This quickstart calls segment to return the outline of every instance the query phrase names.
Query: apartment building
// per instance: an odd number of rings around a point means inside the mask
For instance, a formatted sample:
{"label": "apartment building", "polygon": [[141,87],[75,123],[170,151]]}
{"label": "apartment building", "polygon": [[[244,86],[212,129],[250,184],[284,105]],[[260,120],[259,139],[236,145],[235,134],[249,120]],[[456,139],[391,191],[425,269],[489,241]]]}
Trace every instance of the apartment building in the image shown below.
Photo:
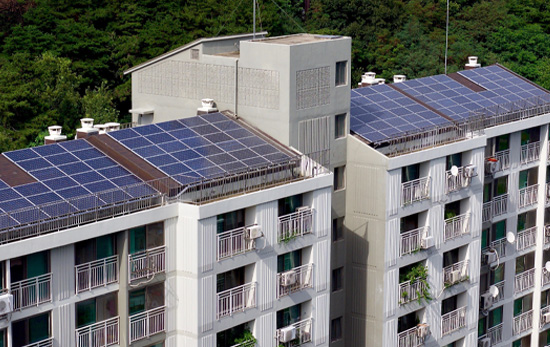
{"label": "apartment building", "polygon": [[52,144],[0,154],[0,221],[0,346],[19,347],[78,346],[264,346],[329,345],[330,270],[330,215],[332,175],[316,162],[273,140],[253,127],[227,113],[216,113],[111,131],[101,134],[85,119],[78,139],[69,141],[55,133],[49,139]]}

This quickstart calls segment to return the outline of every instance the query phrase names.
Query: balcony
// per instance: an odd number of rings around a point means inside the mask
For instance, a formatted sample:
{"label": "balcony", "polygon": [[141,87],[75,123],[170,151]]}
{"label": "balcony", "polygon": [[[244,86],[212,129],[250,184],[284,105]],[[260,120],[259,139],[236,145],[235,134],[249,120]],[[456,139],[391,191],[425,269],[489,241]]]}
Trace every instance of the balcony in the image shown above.
{"label": "balcony", "polygon": [[[312,322],[311,318],[309,318],[277,330],[276,334],[277,342],[279,346],[291,347],[302,345],[312,341]],[[285,338],[285,333],[289,331],[294,331],[295,338],[291,340]]]}
{"label": "balcony", "polygon": [[13,294],[14,310],[20,310],[28,307],[41,305],[40,304],[52,301],[51,283],[52,281],[52,273],[48,273],[43,275],[17,282],[11,284],[11,293]]}
{"label": "balcony", "polygon": [[536,245],[537,227],[538,226],[534,226],[517,233],[517,244],[516,242],[517,251],[522,251],[527,249]]}
{"label": "balcony", "polygon": [[514,317],[513,322],[513,335],[518,335],[532,328],[533,315],[533,311],[531,310]]}
{"label": "balcony", "polygon": [[494,303],[500,302],[500,301],[504,300],[505,295],[504,290],[505,281],[502,281],[493,285],[498,288],[499,292],[497,296],[493,300]]}
{"label": "balcony", "polygon": [[292,269],[292,270],[277,274],[277,298],[283,297],[302,290],[306,288],[312,288],[313,282],[313,264],[307,264]]}
{"label": "balcony", "polygon": [[540,152],[540,142],[539,141],[526,144],[521,146],[520,163],[525,164],[539,160]]}
{"label": "balcony", "polygon": [[470,184],[471,178],[464,176],[464,167],[458,167],[458,173],[456,176],[452,175],[451,170],[445,171],[446,183],[446,193],[450,193],[458,191],[463,188],[467,187]]}
{"label": "balcony", "polygon": [[165,245],[128,255],[128,264],[129,282],[143,278],[149,278],[154,275],[165,271]]}
{"label": "balcony", "polygon": [[444,235],[444,240],[445,242],[452,239],[459,237],[465,234],[470,234],[470,213],[466,213],[445,220]]}
{"label": "balcony", "polygon": [[312,233],[313,229],[313,208],[307,207],[299,208],[296,212],[286,215],[278,217],[278,242],[287,242],[295,238],[295,237],[302,236],[306,234]]}
{"label": "balcony", "polygon": [[431,236],[431,234],[429,226],[425,226],[409,231],[400,234],[400,254],[401,256],[413,253],[419,251],[422,247],[422,239]]}
{"label": "balcony", "polygon": [[250,308],[256,307],[256,282],[252,282],[217,293],[217,319],[228,316],[232,316],[235,312],[242,312]]}
{"label": "balcony", "polygon": [[115,317],[107,320],[83,327],[76,330],[76,347],[105,347],[119,344],[119,317]]}
{"label": "balcony", "polygon": [[480,337],[479,337],[478,341],[482,340],[487,338],[490,339],[490,345],[493,346],[499,344],[502,340],[502,335],[503,325],[502,323],[488,329],[486,334]]}
{"label": "balcony", "polygon": [[442,337],[458,330],[466,326],[466,306],[460,308],[443,315],[442,314],[441,321],[441,329],[442,327],[441,335]]}
{"label": "balcony", "polygon": [[129,320],[130,332],[130,343],[143,339],[145,339],[158,333],[165,331],[165,323],[166,319],[165,314],[165,307],[164,306],[156,308],[130,316]]}
{"label": "balcony", "polygon": [[37,342],[23,346],[24,347],[52,347],[53,345],[53,337],[51,337]]}
{"label": "balcony", "polygon": [[550,284],[550,272],[548,272],[543,266],[542,273],[542,286],[546,286],[546,285]]}
{"label": "balcony", "polygon": [[515,275],[515,292],[516,294],[525,291],[534,287],[534,278],[535,268],[531,269]]}
{"label": "balcony", "polygon": [[246,237],[246,228],[242,227],[227,231],[221,233],[217,235],[217,243],[218,247],[217,252],[217,260],[219,261],[225,259],[230,258],[236,255],[243,254],[254,249],[255,241]]}
{"label": "balcony", "polygon": [[546,189],[545,192],[546,193],[545,196],[546,197],[545,201],[546,205],[550,204],[550,183],[546,183],[545,188]]}
{"label": "balcony", "polygon": [[550,323],[550,321],[545,318],[545,314],[546,315],[550,313],[550,306],[545,306],[547,307],[541,308],[540,313],[540,326],[541,328],[545,325],[549,323]]}
{"label": "balcony", "polygon": [[234,345],[230,347],[255,347],[257,342],[254,340],[248,340],[250,341],[245,341]]}
{"label": "balcony", "polygon": [[118,256],[114,254],[114,256],[75,266],[76,282],[76,292],[79,293],[110,284],[118,282]]}
{"label": "balcony", "polygon": [[519,195],[518,208],[523,208],[536,204],[538,200],[538,184],[536,184],[520,189],[519,191]]}
{"label": "balcony", "polygon": [[407,281],[399,284],[399,304],[403,305],[410,302],[418,300],[425,297],[424,291],[427,289],[425,284],[425,280],[418,279],[413,281]]}
{"label": "balcony", "polygon": [[545,225],[544,230],[545,234],[544,239],[544,246],[545,248],[549,246],[550,244],[550,224],[546,224],[548,225]]}
{"label": "balcony", "polygon": [[443,273],[444,287],[449,287],[455,284],[469,279],[469,260],[465,260],[443,268]]}
{"label": "balcony", "polygon": [[412,328],[404,331],[398,334],[398,347],[414,347],[423,346],[425,337],[421,336],[419,329],[419,325]]}
{"label": "balcony", "polygon": [[425,177],[402,183],[401,194],[401,205],[404,206],[411,204],[417,201],[421,201],[430,197],[430,177]]}
{"label": "balcony", "polygon": [[483,204],[482,217],[482,222],[488,222],[493,218],[507,213],[508,209],[508,194],[504,194],[494,198],[490,201]]}

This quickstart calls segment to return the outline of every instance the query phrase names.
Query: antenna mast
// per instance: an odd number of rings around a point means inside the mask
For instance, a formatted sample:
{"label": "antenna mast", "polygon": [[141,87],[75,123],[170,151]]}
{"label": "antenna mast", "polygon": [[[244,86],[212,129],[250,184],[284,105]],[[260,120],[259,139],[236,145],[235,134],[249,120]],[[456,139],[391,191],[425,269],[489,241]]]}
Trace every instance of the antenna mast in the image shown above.
{"label": "antenna mast", "polygon": [[449,0],[447,0],[447,4],[446,23],[446,36],[445,55],[445,74],[447,74],[447,61],[448,43],[448,39],[449,21]]}

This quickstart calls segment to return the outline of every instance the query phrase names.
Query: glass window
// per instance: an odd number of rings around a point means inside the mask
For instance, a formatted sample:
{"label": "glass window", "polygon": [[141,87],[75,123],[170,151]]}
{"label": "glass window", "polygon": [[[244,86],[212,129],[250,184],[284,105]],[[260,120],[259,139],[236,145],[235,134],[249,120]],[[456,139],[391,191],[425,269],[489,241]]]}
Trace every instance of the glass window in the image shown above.
{"label": "glass window", "polygon": [[335,85],[337,86],[346,85],[347,83],[347,61],[341,61],[336,63],[335,80]]}
{"label": "glass window", "polygon": [[244,284],[245,270],[244,266],[236,269],[222,273],[217,275],[217,291],[218,293]]}
{"label": "glass window", "polygon": [[293,213],[295,212],[297,208],[301,207],[303,202],[303,198],[301,194],[297,195],[296,195],[279,199],[278,204],[278,215],[281,216]]}
{"label": "glass window", "polygon": [[529,170],[523,170],[525,171],[520,171],[519,176],[519,190],[528,186],[528,180]]}
{"label": "glass window", "polygon": [[80,302],[76,304],[76,313],[77,317],[76,318],[77,328],[92,324],[96,322],[96,302],[95,298]]}
{"label": "glass window", "polygon": [[492,232],[493,232],[492,236],[492,240],[494,241],[502,239],[506,236],[506,220],[504,220],[493,224]]}
{"label": "glass window", "polygon": [[10,263],[10,278],[12,283],[20,281],[25,279],[39,276],[45,274],[49,272],[49,253],[46,251],[42,252],[36,253],[26,256],[12,259]]}
{"label": "glass window", "polygon": [[342,338],[342,317],[338,317],[338,318],[332,320],[331,323],[331,342],[337,341],[338,340]]}
{"label": "glass window", "polygon": [[446,157],[446,165],[447,169],[445,170],[450,170],[452,166],[462,167],[462,153],[455,153],[457,154],[453,154]]}
{"label": "glass window", "polygon": [[507,176],[505,177],[501,177],[497,179],[494,180],[494,182],[495,196],[499,196],[507,193]]}
{"label": "glass window", "polygon": [[300,321],[301,319],[301,304],[298,304],[282,310],[277,312],[277,329],[279,329],[290,325]]}
{"label": "glass window", "polygon": [[490,284],[496,284],[501,282],[504,281],[504,274],[505,274],[504,270],[505,268],[505,264],[499,264],[501,265],[490,273],[490,274],[492,278],[492,283]]}
{"label": "glass window", "polygon": [[448,313],[457,309],[457,298],[458,297],[455,296],[451,297],[442,301],[441,308],[441,315],[447,314]]}
{"label": "glass window", "polygon": [[486,317],[480,317],[478,321],[478,336],[482,336],[486,334]]}
{"label": "glass window", "polygon": [[145,311],[145,288],[143,289],[138,290],[130,292],[129,293],[129,314],[131,315]]}
{"label": "glass window", "polygon": [[490,311],[488,315],[489,319],[489,327],[493,327],[503,322],[503,307],[501,306],[491,311]]}
{"label": "glass window", "polygon": [[146,230],[145,226],[142,226],[137,228],[131,229],[130,230],[129,234],[130,240],[129,244],[130,248],[129,252],[132,254],[140,252],[146,250]]}
{"label": "glass window", "polygon": [[49,312],[44,314],[43,314],[18,321],[12,323],[12,347],[20,347],[47,339],[50,335]]}
{"label": "glass window", "polygon": [[341,138],[346,136],[346,114],[340,114],[335,116],[335,138]]}
{"label": "glass window", "polygon": [[488,247],[489,247],[490,242],[489,237],[489,233],[490,229],[486,228],[487,229],[483,229],[481,235],[481,248],[482,250]]}
{"label": "glass window", "polygon": [[301,265],[302,265],[301,254],[301,250],[297,250],[295,251],[283,254],[278,256],[278,261],[277,272],[279,273],[291,270],[292,269]]}
{"label": "glass window", "polygon": [[497,136],[495,140],[495,152],[503,151],[509,149],[509,134],[507,134],[505,135]]}
{"label": "glass window", "polygon": [[5,330],[0,330],[0,347],[5,347],[6,345],[6,334]]}
{"label": "glass window", "polygon": [[402,168],[402,183],[403,183],[414,180],[419,178],[419,174],[420,168],[419,164],[414,164],[416,165],[412,165],[405,167]]}
{"label": "glass window", "polygon": [[343,287],[343,267],[339,267],[341,268],[334,269],[332,272],[332,292],[337,291],[342,289]]}
{"label": "glass window", "polygon": [[344,229],[343,223],[344,217],[341,217],[333,219],[332,230],[332,240],[333,242],[341,240],[344,238],[344,233],[343,229]]}
{"label": "glass window", "polygon": [[345,166],[340,166],[342,167],[336,167],[334,170],[334,191],[338,190],[346,188],[345,187]]}
{"label": "glass window", "polygon": [[222,233],[222,232],[244,227],[245,223],[245,209],[240,209],[242,210],[233,211],[223,214],[217,215],[217,233]]}

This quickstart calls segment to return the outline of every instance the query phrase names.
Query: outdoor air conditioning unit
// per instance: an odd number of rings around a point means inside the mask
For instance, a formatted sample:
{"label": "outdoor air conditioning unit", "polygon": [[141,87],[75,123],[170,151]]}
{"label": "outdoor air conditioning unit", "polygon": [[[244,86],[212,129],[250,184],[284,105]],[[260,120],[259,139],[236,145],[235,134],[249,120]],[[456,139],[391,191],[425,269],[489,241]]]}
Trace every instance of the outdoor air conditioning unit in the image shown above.
{"label": "outdoor air conditioning unit", "polygon": [[310,210],[310,207],[306,206],[302,206],[297,208],[296,207],[296,212],[306,212]]}
{"label": "outdoor air conditioning unit", "polygon": [[491,345],[491,339],[489,338],[484,338],[480,340],[479,339],[478,347],[490,347]]}
{"label": "outdoor air conditioning unit", "polygon": [[418,324],[417,327],[417,336],[423,339],[428,336],[430,332],[428,324],[422,323],[424,324]]}
{"label": "outdoor air conditioning unit", "polygon": [[460,270],[455,270],[451,272],[450,273],[450,282],[452,283],[456,283],[460,281],[460,274],[461,276]]}
{"label": "outdoor air conditioning unit", "polygon": [[285,343],[293,341],[296,337],[296,327],[292,326],[288,326],[281,329],[280,330],[279,337],[279,341],[283,343]]}
{"label": "outdoor air conditioning unit", "polygon": [[492,249],[488,250],[483,254],[487,257],[487,264],[491,264],[497,261],[498,256],[496,250]]}
{"label": "outdoor air conditioning unit", "polygon": [[471,178],[477,176],[477,167],[474,165],[469,165],[464,167],[464,176],[467,178]]}
{"label": "outdoor air conditioning unit", "polygon": [[296,273],[294,270],[290,270],[290,271],[285,272],[282,274],[281,281],[281,285],[286,287],[291,285],[295,284],[297,279],[296,277]]}
{"label": "outdoor air conditioning unit", "polygon": [[422,249],[427,249],[434,246],[435,245],[435,241],[433,237],[431,236],[426,236],[421,239],[420,245]]}
{"label": "outdoor air conditioning unit", "polygon": [[263,233],[261,227],[258,225],[252,225],[254,226],[247,227],[245,230],[245,237],[250,240],[254,240],[263,236]]}
{"label": "outdoor air conditioning unit", "polygon": [[500,161],[497,159],[493,160],[488,160],[486,165],[486,169],[488,173],[493,174],[500,170]]}
{"label": "outdoor air conditioning unit", "polygon": [[548,313],[544,313],[542,318],[543,322],[541,323],[546,324],[550,323],[550,312],[546,312]]}
{"label": "outdoor air conditioning unit", "polygon": [[5,294],[0,296],[0,315],[8,314],[9,313],[13,311],[13,295],[11,294]]}
{"label": "outdoor air conditioning unit", "polygon": [[486,293],[481,295],[481,304],[483,311],[485,311],[489,309],[493,304],[494,302],[494,298],[491,293]]}

